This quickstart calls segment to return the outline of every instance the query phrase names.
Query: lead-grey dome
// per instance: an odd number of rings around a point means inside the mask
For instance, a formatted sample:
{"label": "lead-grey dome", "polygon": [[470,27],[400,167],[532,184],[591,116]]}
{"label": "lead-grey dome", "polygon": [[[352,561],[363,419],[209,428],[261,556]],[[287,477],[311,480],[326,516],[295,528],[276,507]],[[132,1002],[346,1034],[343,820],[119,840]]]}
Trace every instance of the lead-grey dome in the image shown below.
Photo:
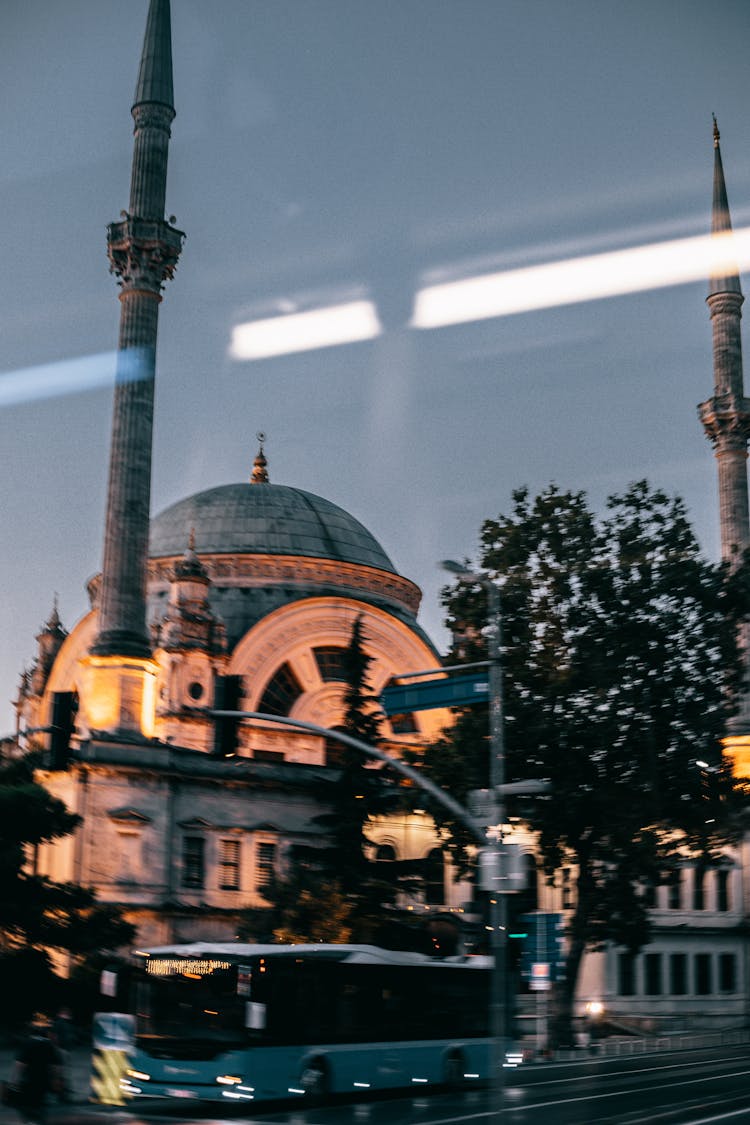
{"label": "lead-grey dome", "polygon": [[378,542],[361,523],[341,508],[325,499],[297,488],[271,484],[236,483],[209,489],[177,502],[151,520],[150,555],[155,558],[183,555],[192,529],[195,537],[195,551],[199,554],[268,554],[313,557],[374,567],[396,573],[394,566]]}

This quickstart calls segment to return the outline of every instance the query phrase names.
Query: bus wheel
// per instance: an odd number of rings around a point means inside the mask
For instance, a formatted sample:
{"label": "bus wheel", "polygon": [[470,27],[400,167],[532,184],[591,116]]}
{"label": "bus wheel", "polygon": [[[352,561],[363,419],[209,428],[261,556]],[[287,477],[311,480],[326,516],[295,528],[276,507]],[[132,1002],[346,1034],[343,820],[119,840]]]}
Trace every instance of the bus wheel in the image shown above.
{"label": "bus wheel", "polygon": [[329,1094],[330,1085],[327,1064],[321,1059],[314,1059],[303,1071],[301,1077],[301,1084],[307,1099],[313,1103],[319,1103]]}
{"label": "bus wheel", "polygon": [[465,1076],[466,1065],[463,1052],[457,1049],[453,1049],[445,1057],[443,1066],[444,1084],[451,1089],[457,1089],[461,1087],[465,1084]]}

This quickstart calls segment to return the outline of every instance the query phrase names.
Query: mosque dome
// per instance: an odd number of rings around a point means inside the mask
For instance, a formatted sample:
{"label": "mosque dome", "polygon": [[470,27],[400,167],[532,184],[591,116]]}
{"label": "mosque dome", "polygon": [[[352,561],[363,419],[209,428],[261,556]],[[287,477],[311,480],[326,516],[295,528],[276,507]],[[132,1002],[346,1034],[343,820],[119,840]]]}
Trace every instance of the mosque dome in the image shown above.
{"label": "mosque dome", "polygon": [[192,533],[197,555],[242,555],[253,554],[309,557],[376,568],[396,574],[395,568],[380,544],[358,520],[332,502],[298,488],[275,484],[246,482],[220,486],[200,492],[177,502],[155,517],[151,522],[150,555],[153,559],[181,556]]}

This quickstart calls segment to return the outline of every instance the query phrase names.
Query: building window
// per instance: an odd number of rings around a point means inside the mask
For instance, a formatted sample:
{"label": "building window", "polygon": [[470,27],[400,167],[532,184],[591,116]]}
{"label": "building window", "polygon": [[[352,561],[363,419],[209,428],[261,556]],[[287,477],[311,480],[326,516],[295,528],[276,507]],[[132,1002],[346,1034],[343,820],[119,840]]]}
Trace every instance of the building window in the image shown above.
{"label": "building window", "polygon": [[683,953],[675,953],[670,955],[670,991],[672,995],[685,995],[687,992],[687,955]]}
{"label": "building window", "polygon": [[284,663],[277,670],[267,684],[259,705],[259,712],[283,716],[288,716],[296,700],[302,693],[302,689],[293,671],[288,663]]}
{"label": "building window", "polygon": [[710,954],[706,953],[699,953],[695,955],[695,990],[698,995],[710,995],[712,990],[711,987],[711,961]]}
{"label": "building window", "polygon": [[271,885],[275,872],[276,851],[277,845],[273,842],[259,842],[257,846],[256,861],[256,889],[260,890]]}
{"label": "building window", "polygon": [[642,892],[643,903],[646,909],[655,909],[657,906],[657,889],[655,884],[649,880],[644,884]]}
{"label": "building window", "polygon": [[680,870],[676,870],[668,885],[668,909],[681,910],[682,902],[682,874]]}
{"label": "building window", "polygon": [[186,888],[198,889],[203,888],[205,875],[204,844],[204,838],[197,836],[185,836],[183,840],[183,862],[182,885]]}
{"label": "building window", "polygon": [[[332,768],[342,768],[346,765],[347,749],[346,744],[329,736],[325,741],[325,765]],[[346,733],[343,727],[339,726],[333,726],[330,730]]]}
{"label": "building window", "polygon": [[562,870],[562,909],[573,909],[574,905],[574,900],[573,885],[570,868],[564,867]]}
{"label": "building window", "polygon": [[723,993],[730,993],[737,991],[736,972],[736,956],[732,953],[721,953],[719,956],[719,991]]}
{"label": "building window", "polygon": [[346,675],[344,665],[344,660],[346,652],[346,648],[335,646],[320,646],[313,649],[321,679],[326,682],[346,682]]}
{"label": "building window", "polygon": [[693,886],[693,909],[697,911],[701,911],[705,909],[705,881],[706,871],[700,868],[695,868],[693,872],[694,881]]}
{"label": "building window", "polygon": [[273,762],[284,761],[285,755],[283,751],[260,748],[253,750],[253,759],[260,762]]}
{"label": "building window", "polygon": [[717,910],[721,912],[726,912],[730,910],[729,883],[730,870],[725,868],[719,868],[716,873],[717,901]]}
{"label": "building window", "polygon": [[623,952],[618,955],[618,993],[622,996],[631,996],[635,995],[635,959],[631,953],[627,952]]}
{"label": "building window", "polygon": [[221,890],[240,890],[240,841],[236,839],[221,839],[219,843],[219,885]]}
{"label": "building window", "polygon": [[390,716],[390,723],[393,734],[407,734],[418,733],[419,729],[415,716],[411,713],[404,713]]}
{"label": "building window", "polygon": [[425,903],[431,905],[442,905],[445,901],[444,874],[444,860],[441,848],[435,848],[430,851],[423,861],[423,886]]}
{"label": "building window", "polygon": [[140,838],[138,834],[133,832],[117,832],[117,850],[118,868],[117,881],[123,883],[132,883],[138,881],[139,871],[139,850]]}
{"label": "building window", "polygon": [[644,958],[645,970],[645,994],[655,996],[662,994],[662,957],[660,953],[647,953]]}

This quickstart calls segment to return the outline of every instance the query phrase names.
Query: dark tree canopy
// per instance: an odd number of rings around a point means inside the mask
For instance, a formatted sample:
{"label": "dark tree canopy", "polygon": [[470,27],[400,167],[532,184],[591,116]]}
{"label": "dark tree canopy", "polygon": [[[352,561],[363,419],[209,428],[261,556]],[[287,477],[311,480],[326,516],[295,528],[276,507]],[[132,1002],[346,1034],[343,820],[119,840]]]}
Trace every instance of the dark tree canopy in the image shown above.
{"label": "dark tree canopy", "polygon": [[[567,987],[571,1001],[582,950],[610,940],[635,951],[649,939],[644,886],[666,880],[680,848],[710,865],[732,834],[735,787],[719,747],[741,676],[736,629],[746,607],[746,575],[703,560],[681,502],[640,482],[610,499],[603,519],[594,516],[583,493],[562,492],[552,485],[533,500],[525,489],[515,492],[511,514],[486,521],[481,532],[481,567],[501,586],[507,779],[549,778],[552,794],[519,809],[538,833],[542,860],[548,877],[564,860],[578,870],[577,905],[571,924]],[[459,797],[469,789],[487,784],[487,716],[476,710],[459,712],[456,727],[425,755],[431,776]],[[481,587],[456,585],[446,591],[445,602],[454,636],[454,657],[469,660],[485,656],[486,593]],[[464,843],[459,830],[453,834],[454,849]]]}
{"label": "dark tree canopy", "polygon": [[0,980],[4,1002],[4,1021],[13,1023],[35,1008],[48,1006],[59,983],[52,970],[51,953],[68,953],[76,957],[129,944],[135,934],[134,927],[123,920],[119,907],[98,903],[92,891],[73,883],[56,883],[34,872],[34,847],[65,837],[73,831],[80,819],[34,780],[34,756],[0,761]]}

